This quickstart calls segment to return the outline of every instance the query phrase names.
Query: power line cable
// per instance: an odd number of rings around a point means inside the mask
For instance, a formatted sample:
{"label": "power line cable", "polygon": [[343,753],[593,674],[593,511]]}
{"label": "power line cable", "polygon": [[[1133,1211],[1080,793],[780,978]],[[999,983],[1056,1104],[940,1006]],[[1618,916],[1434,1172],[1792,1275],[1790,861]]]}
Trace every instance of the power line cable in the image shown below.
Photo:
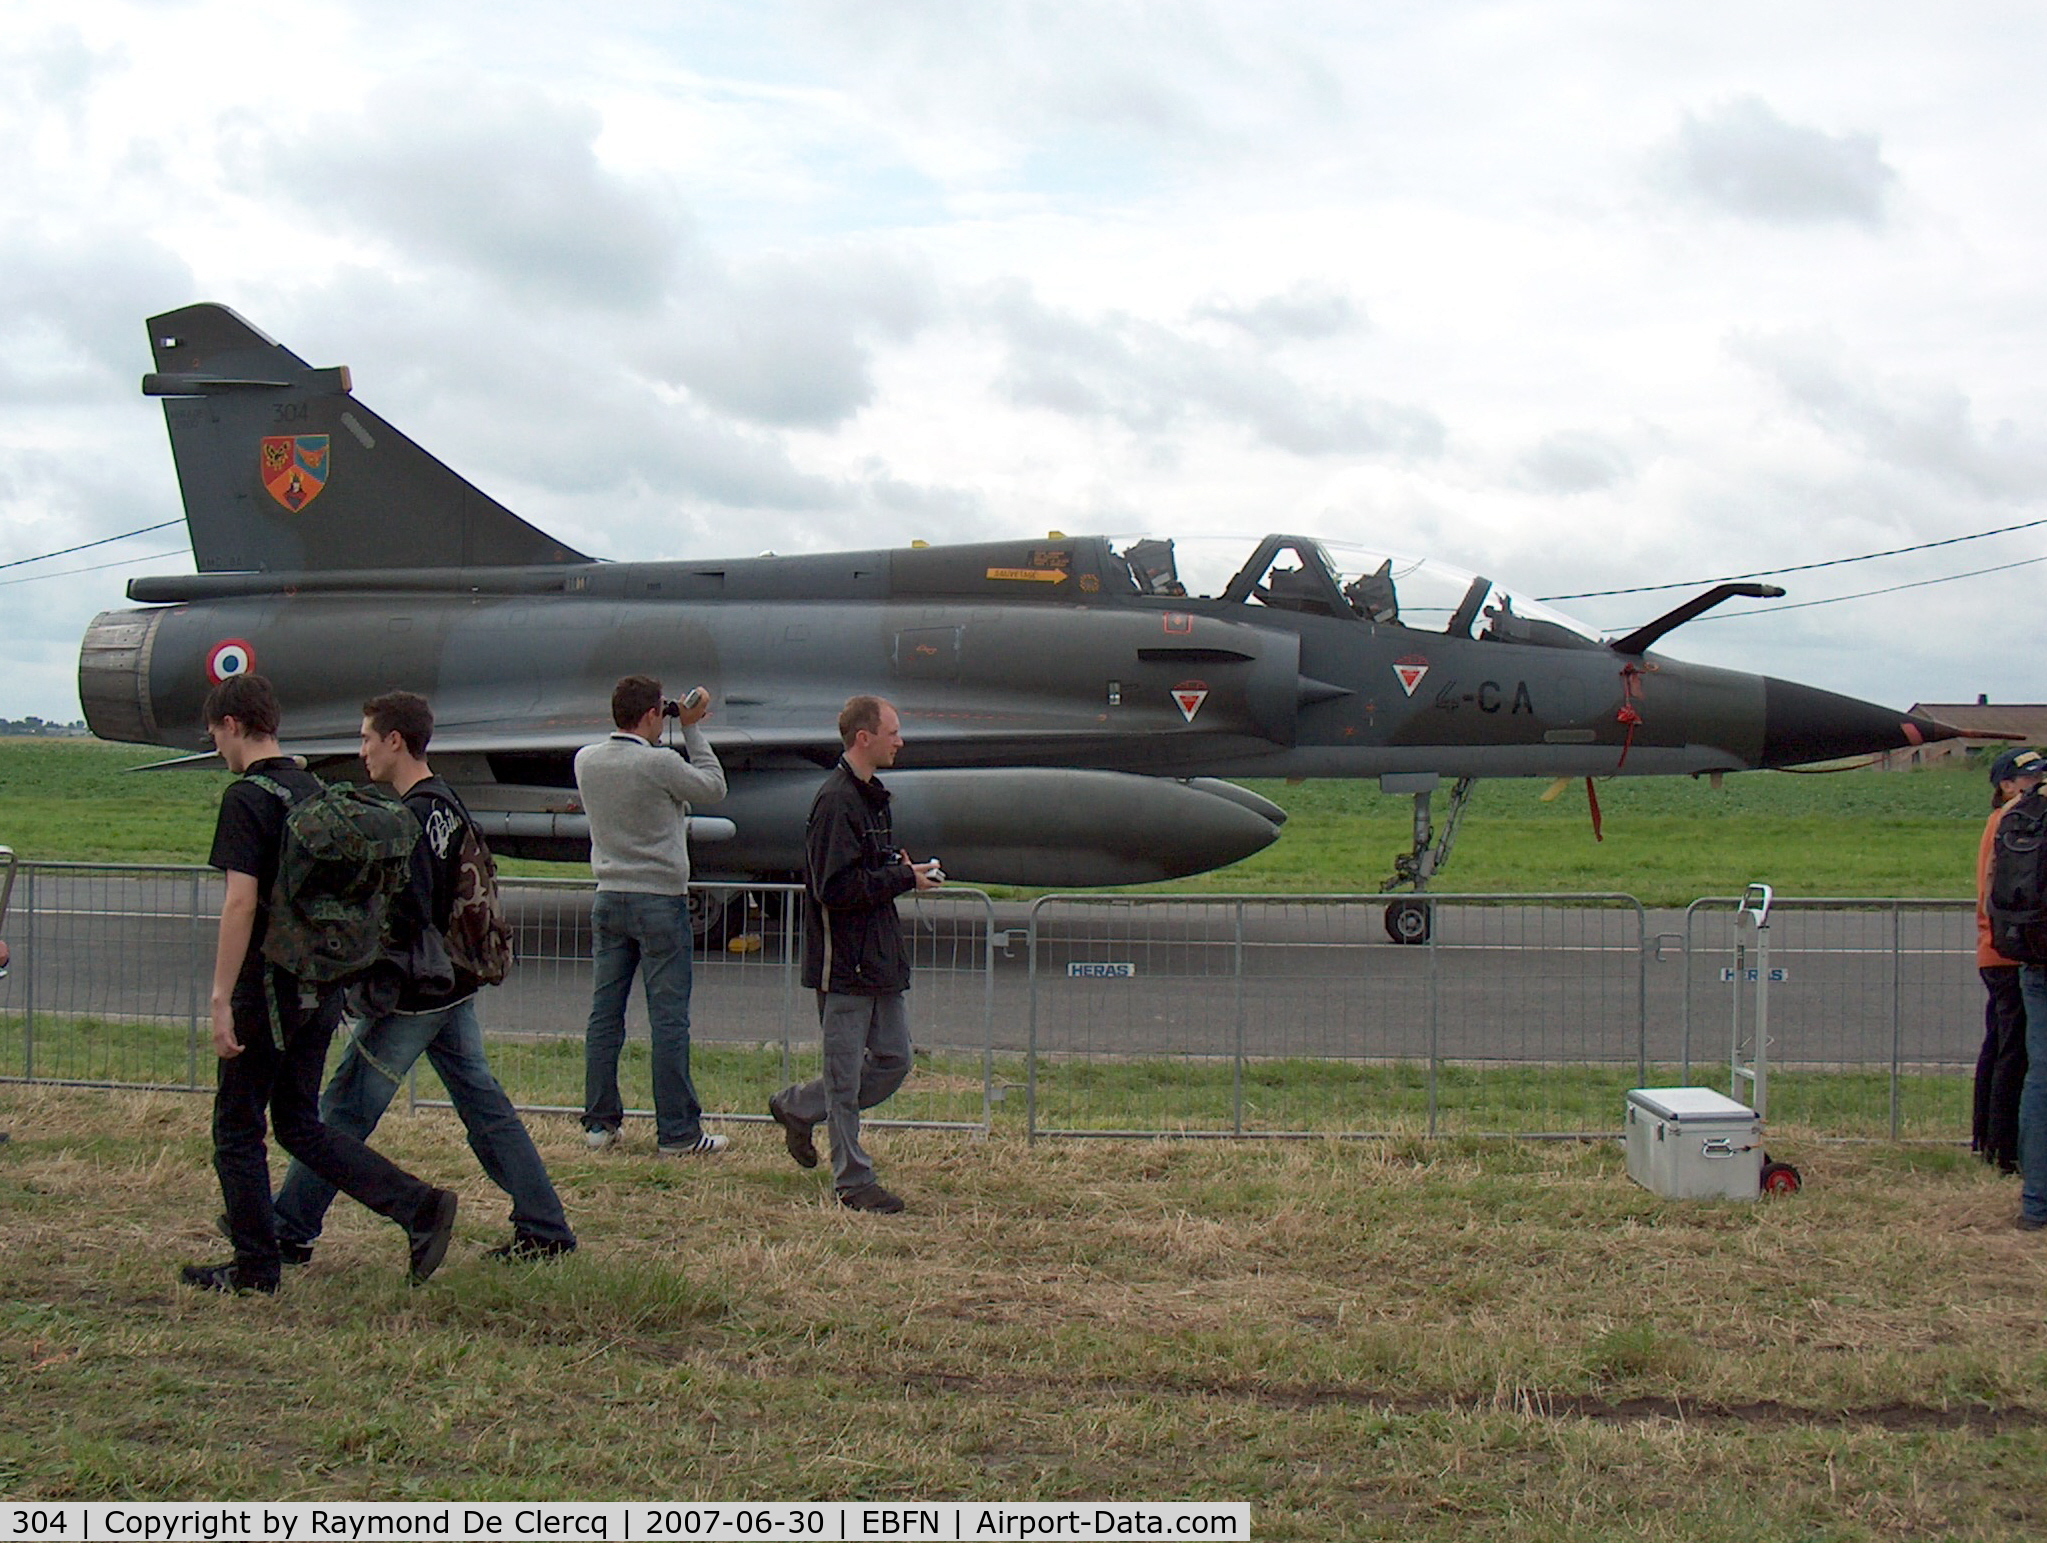
{"label": "power line cable", "polygon": [[1722,576],[1624,588],[1535,597],[1542,602],[1608,597],[1698,587],[1712,584],[1810,571],[1934,549],[1984,539],[1988,537],[2047,526],[2047,519],[2038,519],[1982,532],[1832,560]]}
{"label": "power line cable", "polygon": [[1702,622],[1768,614],[1828,605],[1926,587],[2047,563],[2047,555],[1952,575],[1900,584],[1856,593],[1782,605],[1758,606],[1739,611],[1726,612],[1716,611],[1693,618],[1690,626]]}
{"label": "power line cable", "polygon": [[0,563],[0,570],[36,563],[60,556],[71,554],[182,524],[183,520],[173,519],[135,530],[31,557]]}
{"label": "power line cable", "polygon": [[27,576],[0,581],[0,587],[6,587],[60,577],[101,571],[169,557],[186,555],[190,548],[181,548],[169,551],[143,555],[132,558],[73,569]]}

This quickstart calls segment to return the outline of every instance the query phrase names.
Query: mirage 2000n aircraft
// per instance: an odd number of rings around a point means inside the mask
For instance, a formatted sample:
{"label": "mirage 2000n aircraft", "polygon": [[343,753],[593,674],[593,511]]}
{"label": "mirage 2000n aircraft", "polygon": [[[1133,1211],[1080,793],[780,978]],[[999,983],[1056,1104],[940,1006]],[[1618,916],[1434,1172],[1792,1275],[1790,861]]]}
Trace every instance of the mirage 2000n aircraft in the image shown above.
{"label": "mirage 2000n aircraft", "polygon": [[[1305,536],[1270,535],[1207,587],[1182,570],[1173,542],[1077,536],[832,554],[657,562],[599,562],[528,525],[360,403],[345,368],[313,368],[223,307],[204,303],[152,318],[146,395],[162,397],[198,574],[131,580],[133,608],[100,614],[83,638],[79,687],[90,726],[103,739],[204,749],[201,703],[214,680],[253,668],[274,679],[286,708],[286,746],[331,772],[353,760],[363,699],[398,686],[430,697],[438,720],[431,753],[502,853],[569,859],[588,851],[570,765],[574,749],[608,733],[611,683],[628,672],[712,690],[708,731],[729,774],[730,796],[693,823],[696,872],[708,879],[764,880],[797,872],[811,792],[839,753],[835,716],[849,694],[876,691],[898,704],[908,745],[891,781],[901,839],[963,881],[1066,887],[1148,882],[1225,865],[1274,841],[1284,813],[1226,778],[1368,778],[1416,800],[1416,838],[1390,883],[1427,887],[1475,778],[1713,774],[1877,752],[1954,734],[1945,726],[1783,680],[1678,662],[1651,650],[1664,634],[1730,594],[1781,594],[1760,586],[1721,586],[1622,639],[1607,640],[1473,577],[1424,602],[1418,565],[1354,559]],[[1429,924],[1419,901],[1389,905],[1388,931],[1418,941]],[[1443,778],[1455,785],[1443,836],[1433,839],[1429,797]]]}

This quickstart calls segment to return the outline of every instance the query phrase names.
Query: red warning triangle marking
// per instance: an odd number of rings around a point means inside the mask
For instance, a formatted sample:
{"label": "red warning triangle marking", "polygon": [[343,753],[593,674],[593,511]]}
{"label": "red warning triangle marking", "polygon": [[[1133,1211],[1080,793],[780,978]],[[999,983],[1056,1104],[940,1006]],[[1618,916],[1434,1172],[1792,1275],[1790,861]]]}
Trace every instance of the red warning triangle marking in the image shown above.
{"label": "red warning triangle marking", "polygon": [[1187,722],[1191,723],[1206,699],[1209,692],[1205,689],[1192,690],[1186,689],[1177,689],[1171,694]]}
{"label": "red warning triangle marking", "polygon": [[1412,697],[1429,668],[1426,663],[1415,664],[1397,663],[1392,666],[1406,696]]}

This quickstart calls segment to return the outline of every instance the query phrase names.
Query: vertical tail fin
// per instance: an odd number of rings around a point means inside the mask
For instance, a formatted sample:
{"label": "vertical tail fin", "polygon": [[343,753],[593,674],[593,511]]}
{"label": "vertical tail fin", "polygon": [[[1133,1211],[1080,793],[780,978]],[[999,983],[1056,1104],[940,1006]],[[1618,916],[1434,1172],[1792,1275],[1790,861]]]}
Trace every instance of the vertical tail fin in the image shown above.
{"label": "vertical tail fin", "polygon": [[141,383],[145,395],[162,397],[197,567],[202,572],[514,566],[589,562],[503,507],[354,399],[347,368],[315,369],[223,306],[201,303],[154,317],[147,322],[156,370]]}

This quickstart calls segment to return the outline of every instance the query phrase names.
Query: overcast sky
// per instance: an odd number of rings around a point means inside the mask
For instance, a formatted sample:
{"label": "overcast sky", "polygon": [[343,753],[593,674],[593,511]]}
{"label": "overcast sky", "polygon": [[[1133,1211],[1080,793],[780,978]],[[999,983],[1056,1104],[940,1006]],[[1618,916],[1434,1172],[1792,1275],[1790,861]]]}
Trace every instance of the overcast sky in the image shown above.
{"label": "overcast sky", "polygon": [[[148,315],[202,299],[225,303],[315,365],[350,365],[358,397],[502,501],[580,549],[613,559],[693,558],[1079,531],[1247,537],[1284,529],[1442,558],[1537,596],[1787,567],[2047,519],[2046,9],[2036,4],[1474,3],[929,3],[297,4],[13,2],[0,17],[0,564],[0,716],[76,717],[76,641],[135,574],[191,571],[181,526],[37,564],[23,560],[180,516],[160,406],[140,396]],[[2044,563],[1879,597],[1692,624],[1663,645],[1679,657],[1770,672],[1883,701],[2040,700]],[[1787,578],[1787,605],[2047,557],[2047,527]],[[1594,625],[1632,627],[1681,595],[1565,602]]]}

